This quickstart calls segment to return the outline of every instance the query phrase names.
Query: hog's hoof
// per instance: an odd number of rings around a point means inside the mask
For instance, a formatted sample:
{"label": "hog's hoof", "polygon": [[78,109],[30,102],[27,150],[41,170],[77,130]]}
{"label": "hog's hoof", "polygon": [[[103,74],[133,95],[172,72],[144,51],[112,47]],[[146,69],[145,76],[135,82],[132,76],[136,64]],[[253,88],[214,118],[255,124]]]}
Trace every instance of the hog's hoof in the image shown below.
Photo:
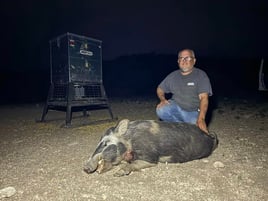
{"label": "hog's hoof", "polygon": [[132,171],[128,171],[123,169],[119,169],[118,171],[113,174],[113,176],[118,177],[126,176],[130,174],[131,172]]}

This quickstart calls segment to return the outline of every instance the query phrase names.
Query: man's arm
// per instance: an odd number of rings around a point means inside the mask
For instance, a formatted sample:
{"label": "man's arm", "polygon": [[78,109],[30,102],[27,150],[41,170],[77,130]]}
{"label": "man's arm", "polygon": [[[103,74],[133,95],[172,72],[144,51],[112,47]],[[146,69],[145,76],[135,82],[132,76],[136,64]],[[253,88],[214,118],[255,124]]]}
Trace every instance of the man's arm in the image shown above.
{"label": "man's arm", "polygon": [[165,92],[159,87],[157,87],[157,95],[160,100],[161,101],[165,101],[166,100],[165,96]]}
{"label": "man's arm", "polygon": [[157,95],[160,100],[160,102],[157,106],[157,108],[159,108],[164,105],[166,104],[170,104],[169,103],[166,99],[165,96],[165,92],[159,87],[157,87]]}
{"label": "man's arm", "polygon": [[199,94],[200,103],[199,108],[200,110],[199,115],[197,121],[197,126],[202,130],[207,133],[208,133],[207,125],[206,124],[205,120],[206,114],[208,109],[209,99],[208,93],[203,93]]}

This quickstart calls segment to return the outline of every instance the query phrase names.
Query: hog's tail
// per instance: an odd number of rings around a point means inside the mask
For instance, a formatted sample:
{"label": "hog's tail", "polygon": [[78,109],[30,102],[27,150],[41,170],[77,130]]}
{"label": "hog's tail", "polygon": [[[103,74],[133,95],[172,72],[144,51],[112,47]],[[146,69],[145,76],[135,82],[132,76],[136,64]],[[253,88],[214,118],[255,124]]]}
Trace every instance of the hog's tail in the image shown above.
{"label": "hog's tail", "polygon": [[214,140],[213,151],[217,148],[218,144],[218,138],[216,133],[214,132],[209,132],[209,136]]}

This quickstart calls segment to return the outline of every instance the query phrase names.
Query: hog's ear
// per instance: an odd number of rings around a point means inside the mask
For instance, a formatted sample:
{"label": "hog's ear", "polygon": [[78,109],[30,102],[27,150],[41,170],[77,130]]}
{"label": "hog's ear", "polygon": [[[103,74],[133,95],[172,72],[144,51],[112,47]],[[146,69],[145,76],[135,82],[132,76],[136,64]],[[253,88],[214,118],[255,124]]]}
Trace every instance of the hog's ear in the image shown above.
{"label": "hog's ear", "polygon": [[128,119],[124,119],[120,121],[115,129],[115,133],[119,133],[117,134],[122,135],[126,132],[128,128],[129,120]]}

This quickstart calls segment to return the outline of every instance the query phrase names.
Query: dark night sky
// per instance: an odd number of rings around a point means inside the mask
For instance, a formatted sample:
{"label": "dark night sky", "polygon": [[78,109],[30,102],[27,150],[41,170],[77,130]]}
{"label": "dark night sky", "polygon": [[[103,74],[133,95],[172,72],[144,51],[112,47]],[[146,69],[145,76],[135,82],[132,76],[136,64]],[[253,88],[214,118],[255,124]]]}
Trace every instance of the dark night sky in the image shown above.
{"label": "dark night sky", "polygon": [[[104,81],[108,89],[108,94],[123,91],[123,87],[130,95],[143,89],[145,94],[150,90],[154,95],[157,84],[171,71],[177,68],[176,57],[178,50],[185,48],[194,48],[197,58],[197,67],[204,67],[211,79],[215,93],[225,93],[232,89],[256,90],[258,82],[258,68],[261,57],[268,58],[268,0],[222,0],[218,1],[206,0],[143,0],[130,1],[124,0],[24,0],[5,0],[0,3],[1,36],[0,85],[1,97],[6,97],[6,102],[23,99],[28,100],[45,100],[50,82],[49,40],[68,32],[93,38],[103,41]],[[138,76],[140,85],[136,85]],[[130,74],[132,79],[128,79]],[[16,93],[12,92],[16,89]]]}
{"label": "dark night sky", "polygon": [[[215,57],[268,57],[268,47],[268,4],[266,0],[256,0],[252,1],[246,0],[237,1],[224,0],[220,1],[178,0],[131,1],[119,0],[112,1],[98,0],[48,0],[44,1],[32,0],[17,1],[7,0],[1,2],[2,39],[1,52],[2,67],[12,68],[16,65],[23,63],[28,66],[32,65],[33,58],[38,59],[41,66],[45,64],[49,54],[48,52],[49,40],[67,32],[73,33],[103,40],[103,59],[108,60],[124,55],[147,53],[156,53],[175,54],[179,49],[187,47],[193,48],[198,56]],[[16,54],[16,61],[13,60]]]}

